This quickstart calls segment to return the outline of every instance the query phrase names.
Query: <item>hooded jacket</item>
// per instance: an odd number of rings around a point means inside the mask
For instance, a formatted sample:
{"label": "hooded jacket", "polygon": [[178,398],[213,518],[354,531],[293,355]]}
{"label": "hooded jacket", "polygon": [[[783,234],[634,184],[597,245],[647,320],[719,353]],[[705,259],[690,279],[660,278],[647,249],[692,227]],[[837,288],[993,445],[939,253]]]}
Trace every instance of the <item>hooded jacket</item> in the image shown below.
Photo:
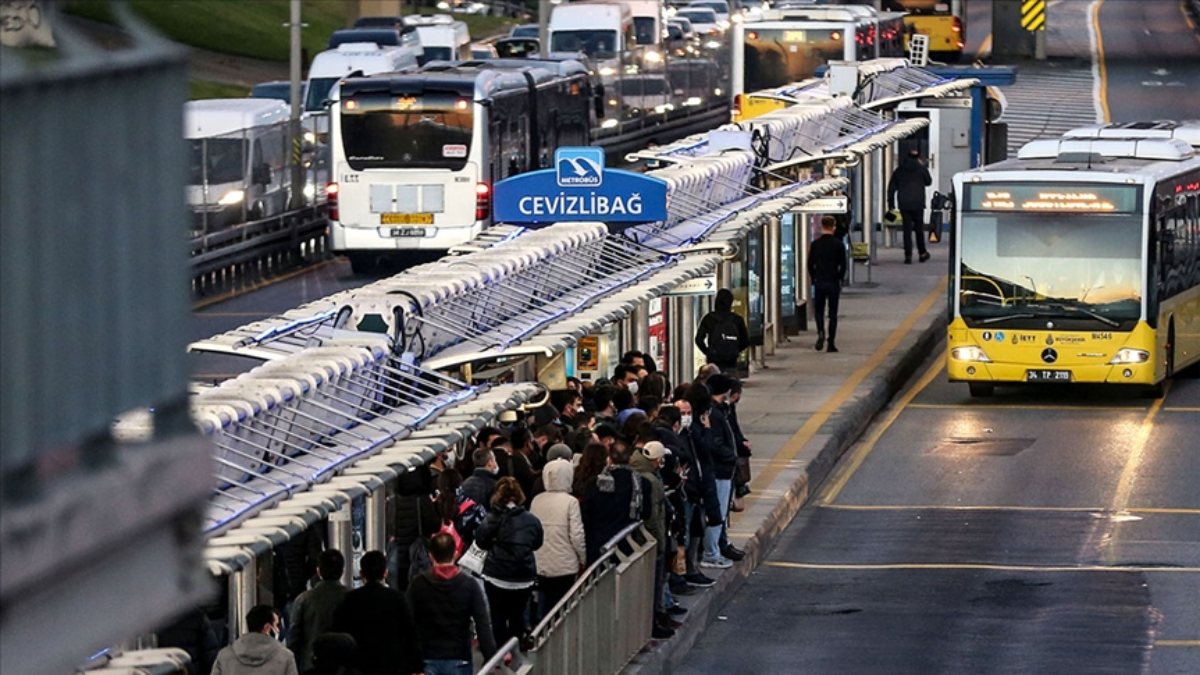
{"label": "hooded jacket", "polygon": [[588,480],[580,503],[586,536],[587,564],[595,562],[600,556],[602,547],[613,537],[632,523],[646,520],[649,516],[651,485],[628,465],[611,465],[600,475]]}
{"label": "hooded jacket", "polygon": [[714,310],[705,315],[701,320],[696,332],[694,341],[696,345],[708,359],[724,368],[733,367],[736,362],[736,355],[731,362],[727,359],[723,361],[715,360],[717,356],[713,351],[715,346],[709,343],[709,337],[718,326],[727,321],[731,321],[736,325],[737,333],[737,348],[739,353],[751,345],[744,319],[732,310],[734,298],[732,293],[727,289],[720,289],[716,296]]}
{"label": "hooded jacket", "polygon": [[542,473],[546,491],[536,496],[531,503],[530,512],[542,523],[544,538],[542,546],[535,551],[538,575],[548,577],[557,577],[577,574],[586,559],[585,537],[580,505],[578,501],[571,493],[575,469],[569,460],[557,459],[546,463]]}
{"label": "hooded jacket", "polygon": [[460,572],[447,579],[431,570],[415,578],[410,585],[409,599],[414,615],[421,618],[416,624],[416,635],[420,643],[424,657],[430,660],[472,661],[471,624],[473,620],[484,659],[490,659],[497,650],[491,626],[488,604],[482,588],[474,577]]}
{"label": "hooded jacket", "polygon": [[262,633],[248,633],[238,638],[233,644],[222,649],[218,655],[212,671],[212,675],[299,675],[293,653],[277,641]]}
{"label": "hooded jacket", "polygon": [[660,553],[668,550],[668,539],[666,531],[666,521],[665,492],[662,480],[652,461],[639,450],[633,454],[629,465],[649,482],[651,488],[650,497],[650,513],[645,522],[648,530],[658,543],[658,549]]}
{"label": "hooded jacket", "polygon": [[891,177],[888,184],[888,208],[894,208],[898,204],[899,210],[923,210],[925,206],[925,188],[933,183],[928,169],[918,159],[911,157],[905,157],[896,168]]}

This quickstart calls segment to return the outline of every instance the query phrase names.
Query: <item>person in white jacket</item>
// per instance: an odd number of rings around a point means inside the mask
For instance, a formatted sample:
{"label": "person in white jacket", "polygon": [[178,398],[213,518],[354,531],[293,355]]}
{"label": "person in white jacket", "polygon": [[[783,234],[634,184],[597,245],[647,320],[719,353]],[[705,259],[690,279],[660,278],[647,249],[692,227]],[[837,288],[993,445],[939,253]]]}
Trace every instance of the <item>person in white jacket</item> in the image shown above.
{"label": "person in white jacket", "polygon": [[570,590],[586,559],[585,535],[579,502],[571,493],[575,468],[569,460],[555,459],[545,465],[542,472],[545,491],[534,497],[529,511],[541,521],[544,534],[543,544],[535,553],[538,576],[539,607],[543,616]]}

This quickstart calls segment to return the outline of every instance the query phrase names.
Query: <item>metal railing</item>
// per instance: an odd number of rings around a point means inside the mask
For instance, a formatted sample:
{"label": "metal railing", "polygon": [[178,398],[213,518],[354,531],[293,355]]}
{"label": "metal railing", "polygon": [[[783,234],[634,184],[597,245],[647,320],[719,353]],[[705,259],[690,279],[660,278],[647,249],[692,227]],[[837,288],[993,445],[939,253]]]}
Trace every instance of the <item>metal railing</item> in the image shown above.
{"label": "metal railing", "polygon": [[327,254],[325,234],[328,222],[324,205],[315,205],[195,237],[191,241],[192,290],[194,297],[213,294],[256,279],[265,278],[324,258]]}
{"label": "metal railing", "polygon": [[[478,674],[515,672],[520,674],[533,673],[552,675],[607,675],[618,671],[649,641],[653,620],[653,595],[657,542],[640,523],[634,523],[612,538],[602,549],[601,557],[582,574],[565,597],[551,609],[531,633],[532,648],[522,654],[515,638],[500,647],[499,651],[479,669]],[[512,656],[510,665],[505,666],[505,658]]]}

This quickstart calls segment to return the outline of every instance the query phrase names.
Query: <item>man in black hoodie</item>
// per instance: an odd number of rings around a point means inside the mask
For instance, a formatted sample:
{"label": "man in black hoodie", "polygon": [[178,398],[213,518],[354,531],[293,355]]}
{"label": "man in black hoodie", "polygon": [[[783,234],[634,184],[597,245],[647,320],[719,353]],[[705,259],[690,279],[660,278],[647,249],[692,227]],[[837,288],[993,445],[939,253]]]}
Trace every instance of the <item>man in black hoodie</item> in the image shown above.
{"label": "man in black hoodie", "polygon": [[846,250],[841,238],[835,236],[836,221],[833,216],[826,215],[822,217],[821,223],[822,235],[811,243],[808,259],[808,269],[814,288],[814,316],[818,334],[815,349],[819,351],[826,346],[825,315],[825,307],[829,308],[829,327],[827,352],[838,352],[835,344],[841,284],[846,268]]}
{"label": "man in black hoodie", "polygon": [[454,561],[455,545],[453,538],[448,533],[438,533],[431,539],[429,551],[433,566],[431,570],[414,579],[410,586],[409,597],[415,616],[422,617],[416,629],[425,659],[425,673],[472,673],[472,621],[484,660],[490,659],[497,650],[491,625],[488,605],[481,586],[472,576],[461,573]]}
{"label": "man in black hoodie", "polygon": [[736,370],[739,354],[751,345],[744,319],[732,310],[734,299],[732,292],[727,289],[720,289],[716,295],[714,309],[702,318],[695,334],[695,343],[710,363],[716,364],[724,371]]}
{"label": "man in black hoodie", "polygon": [[[333,630],[353,636],[358,648],[358,664],[365,675],[405,675],[422,672],[424,668],[421,650],[415,638],[416,629],[409,604],[404,594],[385,585],[387,570],[386,556],[381,551],[367,551],[360,561],[360,574],[364,581],[364,586],[348,592],[333,615]],[[428,618],[422,616],[423,623]]]}
{"label": "man in black hoodie", "polygon": [[924,230],[925,189],[933,183],[929,172],[921,160],[919,150],[911,149],[892,174],[888,186],[888,210],[895,209],[898,204],[903,221],[903,239],[905,258],[905,264],[912,264],[912,238],[915,230],[920,262],[926,262],[930,257],[923,238]]}

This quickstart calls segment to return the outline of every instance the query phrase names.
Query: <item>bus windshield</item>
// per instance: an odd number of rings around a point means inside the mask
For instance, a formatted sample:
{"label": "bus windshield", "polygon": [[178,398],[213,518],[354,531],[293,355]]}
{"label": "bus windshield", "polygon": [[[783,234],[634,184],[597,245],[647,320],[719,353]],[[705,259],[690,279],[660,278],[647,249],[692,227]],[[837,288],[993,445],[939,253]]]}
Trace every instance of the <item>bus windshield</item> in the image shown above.
{"label": "bus windshield", "polygon": [[639,17],[633,17],[635,36],[635,42],[640,45],[649,45],[656,43],[655,26],[656,21],[654,17]]}
{"label": "bus windshield", "polygon": [[799,29],[771,28],[767,29],[754,28],[746,31],[744,53],[744,90],[750,92],[781,86],[812,77],[818,67],[832,60],[839,60],[843,58],[845,48],[841,40],[830,39],[830,30],[811,31]]}
{"label": "bus windshield", "polygon": [[550,51],[555,52],[573,52],[582,51],[590,57],[601,59],[608,59],[616,56],[617,32],[613,30],[557,30],[552,33]]}
{"label": "bus windshield", "polygon": [[305,110],[310,112],[323,110],[324,103],[329,96],[331,90],[338,80],[337,76],[327,78],[314,78],[309,81],[305,98]]}
{"label": "bus windshield", "polygon": [[209,138],[192,140],[190,144],[189,159],[189,185],[220,184],[224,183],[241,182],[244,176],[244,163],[245,140],[241,138]]}
{"label": "bus windshield", "polygon": [[453,92],[424,91],[412,94],[362,93],[341,102],[341,119],[342,149],[349,164],[355,170],[378,168],[426,168],[460,170],[466,165],[472,140],[473,122],[473,105],[470,99]]}
{"label": "bus windshield", "polygon": [[1139,214],[1064,214],[965,212],[961,223],[960,312],[969,325],[1005,325],[1003,321],[1049,317],[1092,321],[1112,327],[1140,318],[1143,217]]}

